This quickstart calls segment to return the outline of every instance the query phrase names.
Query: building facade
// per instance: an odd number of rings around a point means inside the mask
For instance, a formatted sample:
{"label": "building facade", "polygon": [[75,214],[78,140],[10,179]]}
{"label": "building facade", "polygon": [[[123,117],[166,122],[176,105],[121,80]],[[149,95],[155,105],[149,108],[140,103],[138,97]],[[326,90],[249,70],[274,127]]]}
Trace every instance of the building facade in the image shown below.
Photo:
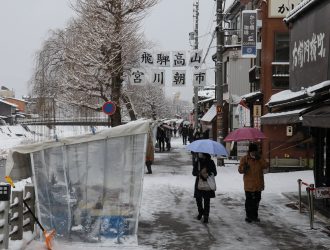
{"label": "building facade", "polygon": [[285,20],[290,32],[290,78],[289,89],[273,95],[268,103],[269,113],[262,118],[262,123],[267,124],[277,124],[274,126],[286,128],[286,134],[295,135],[296,139],[294,147],[299,154],[297,149],[301,148],[301,152],[305,152],[311,161],[314,168],[315,182],[316,187],[330,187],[330,74],[330,68],[329,64],[330,54],[330,31],[327,26],[330,20],[330,1],[310,0],[302,3],[295,9],[289,13]]}

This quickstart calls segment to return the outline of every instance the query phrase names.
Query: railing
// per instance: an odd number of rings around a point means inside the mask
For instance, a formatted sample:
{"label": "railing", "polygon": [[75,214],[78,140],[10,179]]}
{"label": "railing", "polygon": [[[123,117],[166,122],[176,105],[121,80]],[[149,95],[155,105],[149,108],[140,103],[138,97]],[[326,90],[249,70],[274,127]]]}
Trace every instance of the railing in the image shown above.
{"label": "railing", "polygon": [[272,76],[275,77],[284,77],[288,78],[289,76],[289,62],[272,62]]}
{"label": "railing", "polygon": [[310,229],[313,229],[314,217],[314,190],[315,192],[314,184],[309,184],[305,182],[304,182],[300,179],[297,180],[298,184],[299,202],[299,211],[301,214],[302,210],[301,193],[301,189],[302,185],[305,185],[308,198],[309,215],[310,223]]}
{"label": "railing", "polygon": [[23,198],[25,202],[33,212],[34,210],[35,199],[34,192],[34,187],[31,185],[25,185],[24,190],[13,190],[10,195],[11,199],[3,201],[0,201],[0,249],[8,249],[9,240],[23,240],[23,232],[34,231],[34,219],[32,215],[28,210],[23,204]]}
{"label": "railing", "polygon": [[97,125],[101,126],[105,126],[109,125],[109,122],[107,117],[103,118],[95,117],[80,117],[76,118],[72,117],[74,118],[39,118],[25,119],[21,119],[20,118],[19,123],[25,125],[93,125],[97,126]]}

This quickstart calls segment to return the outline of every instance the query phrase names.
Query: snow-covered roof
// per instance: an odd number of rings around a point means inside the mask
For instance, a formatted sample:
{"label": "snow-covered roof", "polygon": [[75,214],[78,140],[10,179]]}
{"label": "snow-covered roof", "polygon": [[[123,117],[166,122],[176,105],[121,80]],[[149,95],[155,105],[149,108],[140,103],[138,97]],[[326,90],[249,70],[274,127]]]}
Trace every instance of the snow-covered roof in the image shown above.
{"label": "snow-covered roof", "polygon": [[204,115],[201,119],[201,121],[210,122],[213,120],[216,115],[217,111],[216,113],[216,105],[212,105],[212,106]]}
{"label": "snow-covered roof", "polygon": [[6,100],[10,99],[19,101],[27,103],[29,103],[25,100],[12,97],[7,97],[4,99],[8,99]]}
{"label": "snow-covered roof", "polygon": [[200,97],[209,98],[213,98],[214,100],[215,96],[215,90],[213,89],[208,89],[206,90],[202,90],[198,91],[198,96]]}
{"label": "snow-covered roof", "polygon": [[257,96],[263,94],[259,91],[255,91],[257,92],[252,92],[241,96],[241,99],[248,99],[252,97]]}
{"label": "snow-covered roof", "polygon": [[300,14],[305,10],[307,9],[313,4],[321,0],[303,0],[302,2],[297,5],[294,9],[288,12],[286,16],[283,20],[286,22],[288,22],[292,20]]}
{"label": "snow-covered roof", "polygon": [[289,124],[298,123],[302,121],[302,119],[301,115],[311,107],[304,107],[306,108],[302,108],[294,110],[283,112],[271,113],[267,113],[267,114],[262,116],[261,119],[261,124]]}
{"label": "snow-covered roof", "polygon": [[290,90],[285,90],[275,94],[271,96],[271,97],[268,103],[266,103],[267,106],[271,106],[273,104],[281,102],[290,102],[304,96],[309,97],[313,97],[315,94],[315,92],[323,88],[329,87],[330,85],[330,81],[328,80],[326,81],[325,81],[302,90],[294,92]]}
{"label": "snow-covered roof", "polygon": [[8,105],[15,107],[18,107],[18,105],[8,102],[2,99],[0,99],[0,103],[1,102]]}
{"label": "snow-covered roof", "polygon": [[209,98],[198,101],[198,103],[202,103],[214,100],[216,98],[212,97],[210,98]]}
{"label": "snow-covered roof", "polygon": [[46,141],[44,142],[18,146],[11,149],[6,163],[6,173],[9,175],[14,166],[14,162],[13,155],[15,152],[25,154],[35,152],[49,148],[82,143],[100,140],[107,138],[123,137],[128,135],[147,134],[149,130],[151,120],[138,120],[136,121],[130,122],[124,125],[119,126],[111,128],[98,132],[95,134],[90,134],[60,139],[57,141]]}

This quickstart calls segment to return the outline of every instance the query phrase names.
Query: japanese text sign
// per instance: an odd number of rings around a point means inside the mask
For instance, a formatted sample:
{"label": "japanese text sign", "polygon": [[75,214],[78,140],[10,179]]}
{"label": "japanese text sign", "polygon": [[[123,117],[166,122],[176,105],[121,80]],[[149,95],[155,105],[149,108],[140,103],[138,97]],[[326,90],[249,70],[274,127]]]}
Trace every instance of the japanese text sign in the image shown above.
{"label": "japanese text sign", "polygon": [[242,25],[243,23],[242,32],[242,47],[241,45],[242,53],[242,57],[249,58],[255,58],[257,54],[257,48],[256,50],[257,40],[257,31],[256,27],[257,19],[257,11],[255,10],[246,10],[242,11]]}

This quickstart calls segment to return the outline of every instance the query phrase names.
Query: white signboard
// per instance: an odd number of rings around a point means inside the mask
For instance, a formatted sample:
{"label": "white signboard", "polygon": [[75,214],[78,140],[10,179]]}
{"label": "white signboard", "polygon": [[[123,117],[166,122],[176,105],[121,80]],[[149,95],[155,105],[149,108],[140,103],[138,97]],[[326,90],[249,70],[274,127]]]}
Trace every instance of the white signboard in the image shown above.
{"label": "white signboard", "polygon": [[186,71],[184,70],[173,70],[172,73],[172,86],[175,87],[181,87],[186,85]]}
{"label": "white signboard", "polygon": [[271,18],[285,18],[289,11],[290,11],[296,7],[302,0],[269,0],[268,3],[268,17]]}
{"label": "white signboard", "polygon": [[315,191],[315,198],[317,199],[330,198],[330,187],[318,187],[320,188],[316,188]]}
{"label": "white signboard", "polygon": [[133,85],[144,85],[146,84],[145,77],[146,79],[146,74],[144,70],[142,69],[132,69],[130,73],[130,84]]}
{"label": "white signboard", "polygon": [[170,52],[160,52],[156,53],[156,55],[155,62],[156,66],[161,67],[170,67]]}
{"label": "white signboard", "polygon": [[140,55],[140,64],[144,66],[152,66],[154,65],[154,61],[152,52],[148,51],[147,49],[146,51],[142,51],[142,53]]}
{"label": "white signboard", "polygon": [[154,69],[152,70],[151,79],[151,83],[157,85],[164,86],[165,84],[165,70],[158,70]]}
{"label": "white signboard", "polygon": [[202,86],[206,86],[206,71],[205,69],[203,70],[198,70],[193,73],[193,86],[197,87]]}
{"label": "white signboard", "polygon": [[186,52],[184,51],[174,51],[173,54],[173,67],[183,67],[187,65],[186,60]]}
{"label": "white signboard", "polygon": [[249,142],[247,141],[238,141],[237,144],[237,155],[238,157],[242,157],[246,155],[247,154]]}
{"label": "white signboard", "polygon": [[202,63],[202,50],[192,50],[190,54],[189,65],[192,66],[200,67]]}

